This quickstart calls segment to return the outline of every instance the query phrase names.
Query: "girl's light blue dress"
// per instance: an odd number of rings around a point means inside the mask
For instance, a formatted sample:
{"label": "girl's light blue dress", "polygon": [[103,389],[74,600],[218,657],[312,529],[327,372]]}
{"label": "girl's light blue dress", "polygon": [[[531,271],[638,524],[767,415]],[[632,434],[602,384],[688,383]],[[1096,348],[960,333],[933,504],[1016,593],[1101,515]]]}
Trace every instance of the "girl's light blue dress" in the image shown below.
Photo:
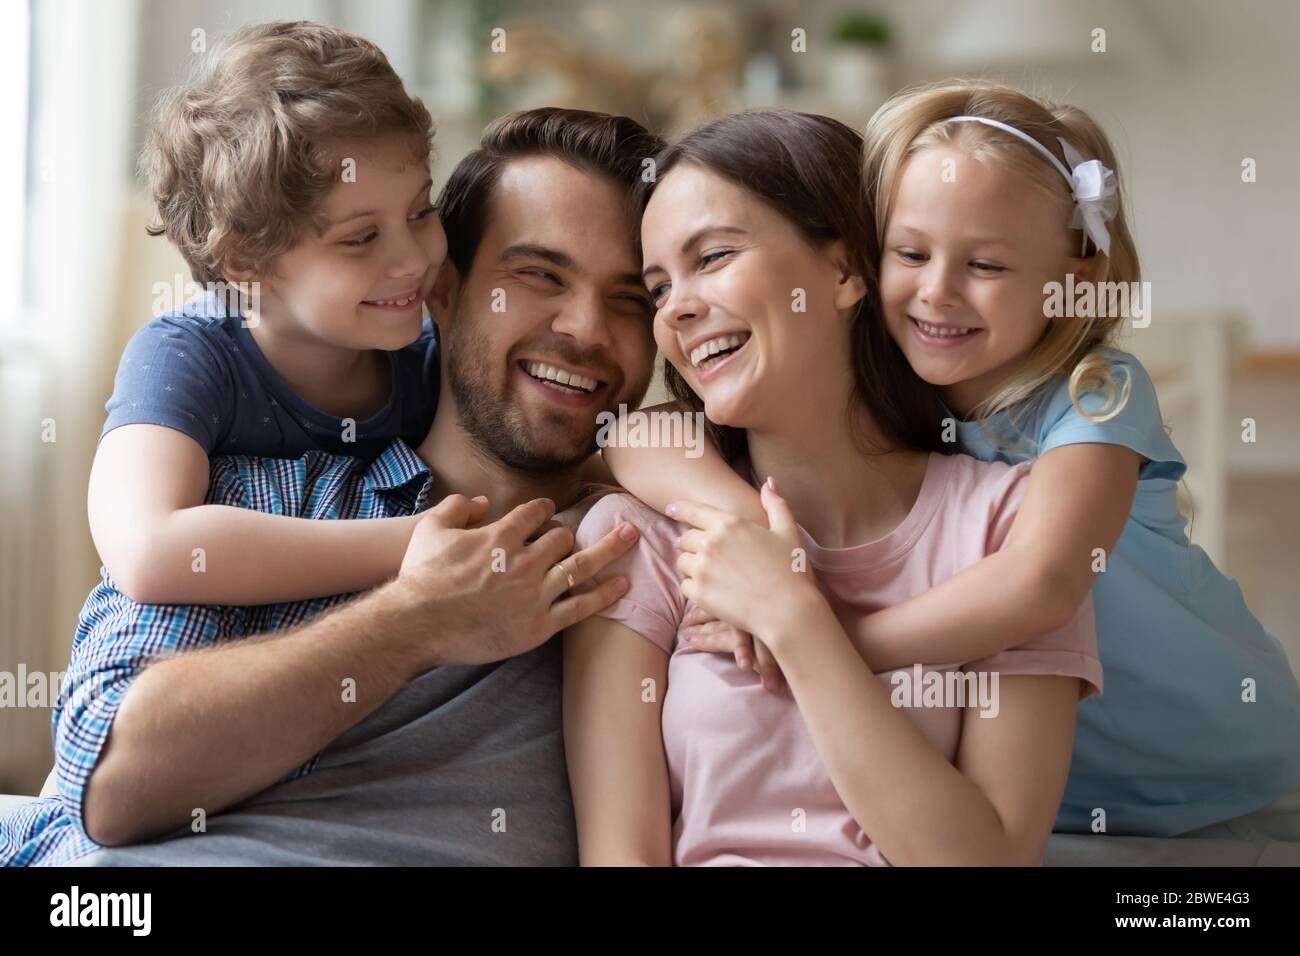
{"label": "girl's light blue dress", "polygon": [[[1132,512],[1092,591],[1105,692],[1080,703],[1072,766],[1055,829],[1068,832],[1090,832],[1104,809],[1105,833],[1171,836],[1260,809],[1300,781],[1300,690],[1281,645],[1248,610],[1237,582],[1218,570],[1200,547],[1189,544],[1175,492],[1187,465],[1164,429],[1153,384],[1142,365],[1129,354],[1108,349],[1117,382],[1129,375],[1132,389],[1125,409],[1108,422],[1091,423],[1071,404],[1065,375],[1035,398],[984,423],[956,421],[962,449],[977,458],[1017,463],[1072,443],[1122,444],[1144,457]],[[1080,401],[1091,413],[1103,405],[1104,395],[1088,393]]]}

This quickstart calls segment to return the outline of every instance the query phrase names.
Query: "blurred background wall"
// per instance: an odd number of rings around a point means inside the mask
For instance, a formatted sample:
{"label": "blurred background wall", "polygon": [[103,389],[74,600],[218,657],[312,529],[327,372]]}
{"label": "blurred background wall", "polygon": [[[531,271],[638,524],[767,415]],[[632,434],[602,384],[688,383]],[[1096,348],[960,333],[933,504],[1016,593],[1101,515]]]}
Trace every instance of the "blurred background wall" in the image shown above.
{"label": "blurred background wall", "polygon": [[[5,6],[0,191],[6,215],[0,266],[0,672],[63,670],[78,611],[99,570],[85,520],[85,485],[118,356],[129,335],[150,319],[154,283],[189,279],[180,255],[143,231],[153,212],[132,173],[145,115],[159,91],[181,79],[191,58],[239,25],[273,19],[314,19],[354,30],[377,42],[439,121],[435,182],[475,143],[485,121],[512,109],[553,103],[627,113],[669,135],[717,113],[753,106],[780,106],[831,114],[859,128],[889,94],[908,84],[962,74],[997,78],[1085,108],[1101,120],[1117,146],[1144,269],[1152,285],[1153,323],[1125,342],[1155,369],[1172,437],[1189,459],[1188,506],[1196,509],[1192,536],[1240,581],[1256,614],[1283,640],[1300,671],[1300,595],[1295,587],[1296,539],[1300,532],[1300,293],[1296,284],[1300,74],[1293,42],[1300,30],[1300,4],[1286,0],[929,0],[735,0],[711,2],[388,0],[41,0]],[[50,765],[49,708],[0,708],[0,792],[35,792]],[[1256,442],[1240,438],[1246,418],[1255,421]],[[1255,181],[1242,181],[1245,160],[1254,160]]]}

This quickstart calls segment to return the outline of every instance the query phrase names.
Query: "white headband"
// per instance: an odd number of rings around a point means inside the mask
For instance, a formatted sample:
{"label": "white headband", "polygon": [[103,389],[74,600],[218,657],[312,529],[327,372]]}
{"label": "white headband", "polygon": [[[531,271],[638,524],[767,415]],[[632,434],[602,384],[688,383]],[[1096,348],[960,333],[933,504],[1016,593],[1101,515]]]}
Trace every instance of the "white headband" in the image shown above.
{"label": "white headband", "polygon": [[1104,254],[1109,254],[1110,237],[1105,223],[1113,219],[1118,210],[1118,190],[1114,171],[1096,159],[1086,160],[1063,138],[1057,137],[1072,170],[1067,169],[1050,151],[1034,138],[1010,125],[989,118],[965,115],[948,118],[948,122],[976,122],[1000,129],[1026,142],[1048,159],[1067,181],[1076,204],[1069,228],[1081,228],[1085,235],[1081,256],[1086,250],[1087,239],[1091,238],[1097,248]]}

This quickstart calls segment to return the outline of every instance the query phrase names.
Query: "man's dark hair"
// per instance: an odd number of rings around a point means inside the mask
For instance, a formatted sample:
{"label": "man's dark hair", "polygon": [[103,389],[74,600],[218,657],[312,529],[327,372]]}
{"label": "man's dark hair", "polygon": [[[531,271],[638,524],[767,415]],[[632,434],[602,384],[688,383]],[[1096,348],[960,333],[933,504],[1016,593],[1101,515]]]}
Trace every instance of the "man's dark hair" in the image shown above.
{"label": "man's dark hair", "polygon": [[460,161],[447,181],[437,201],[438,213],[448,238],[449,256],[461,277],[467,276],[485,229],[488,206],[505,165],[511,161],[534,156],[552,156],[579,169],[605,175],[624,188],[637,223],[640,215],[633,196],[641,177],[644,161],[656,157],[665,142],[631,118],[581,110],[548,107],[516,112],[495,120],[484,130],[479,147]]}

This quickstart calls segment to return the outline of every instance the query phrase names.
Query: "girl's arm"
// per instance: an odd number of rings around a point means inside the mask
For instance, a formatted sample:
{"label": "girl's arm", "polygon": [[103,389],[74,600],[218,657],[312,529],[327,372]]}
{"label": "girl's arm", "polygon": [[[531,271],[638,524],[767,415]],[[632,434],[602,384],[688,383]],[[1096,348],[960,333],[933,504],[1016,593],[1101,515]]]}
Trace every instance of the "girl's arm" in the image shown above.
{"label": "girl's arm", "polygon": [[107,570],[124,593],[137,603],[251,605],[290,601],[369,589],[396,575],[419,516],[366,520],[323,521],[265,514],[242,508],[203,504],[209,482],[209,461],[200,444],[181,432],[165,426],[135,424],[115,428],[102,438],[92,467],[88,503],[91,533]]}
{"label": "girl's arm", "polygon": [[888,692],[855,651],[824,599],[820,605],[802,609],[760,636],[775,654],[829,776],[849,812],[893,865],[1039,865],[1063,795],[1072,751],[1079,685],[1077,677],[1008,675],[999,681],[999,714],[993,719],[982,718],[974,706],[965,709],[956,765],[951,764],[928,741],[912,718],[891,703]]}
{"label": "girl's arm", "polygon": [[976,706],[965,709],[957,766],[948,763],[907,713],[893,706],[889,692],[860,657],[813,578],[790,568],[789,552],[800,540],[793,514],[770,482],[762,492],[771,530],[692,502],[678,503],[674,512],[694,527],[678,540],[682,596],[747,630],[772,649],[818,752],[844,805],[892,863],[904,865],[1037,865],[1063,795],[1072,749],[1080,678],[1070,676],[1009,675],[999,681],[996,716],[987,719]]}
{"label": "girl's arm", "polygon": [[[687,498],[712,506],[765,526],[767,519],[756,491],[730,468],[720,453],[703,432],[695,434],[700,454],[693,458],[687,454],[694,449],[667,447],[618,447],[610,444],[603,449],[603,460],[622,487],[661,513],[669,503]],[[676,403],[671,402],[638,411],[631,414],[669,413],[677,415],[685,414]]]}
{"label": "girl's arm", "polygon": [[633,865],[671,866],[671,802],[668,773],[660,726],[663,696],[667,685],[668,657],[660,648],[619,622],[595,615],[565,630],[563,649],[563,714],[565,749],[577,826],[580,862],[584,866]]}
{"label": "girl's arm", "polygon": [[[915,664],[979,660],[1065,625],[1093,586],[1093,549],[1100,548],[1109,556],[1131,511],[1142,457],[1124,446],[1081,443],[1052,449],[1033,464],[1026,493],[1004,547],[919,596],[859,619],[851,639],[871,668],[877,672]],[[706,442],[703,456],[687,460],[678,449],[630,448],[606,449],[606,459],[625,488],[661,512],[671,501],[689,498],[765,526],[767,522],[758,493],[728,467],[711,443]],[[727,625],[716,621],[689,627],[683,634],[700,638],[700,650],[742,654],[752,660],[747,640]]]}
{"label": "girl's arm", "polygon": [[1130,449],[1119,445],[1077,444],[1052,449],[1034,462],[1023,498],[1004,547],[924,593],[861,619],[851,639],[873,670],[880,671],[916,664],[979,660],[1066,625],[1090,591],[1093,581],[1094,548],[1108,555],[1119,538],[1132,507],[1142,458]]}

